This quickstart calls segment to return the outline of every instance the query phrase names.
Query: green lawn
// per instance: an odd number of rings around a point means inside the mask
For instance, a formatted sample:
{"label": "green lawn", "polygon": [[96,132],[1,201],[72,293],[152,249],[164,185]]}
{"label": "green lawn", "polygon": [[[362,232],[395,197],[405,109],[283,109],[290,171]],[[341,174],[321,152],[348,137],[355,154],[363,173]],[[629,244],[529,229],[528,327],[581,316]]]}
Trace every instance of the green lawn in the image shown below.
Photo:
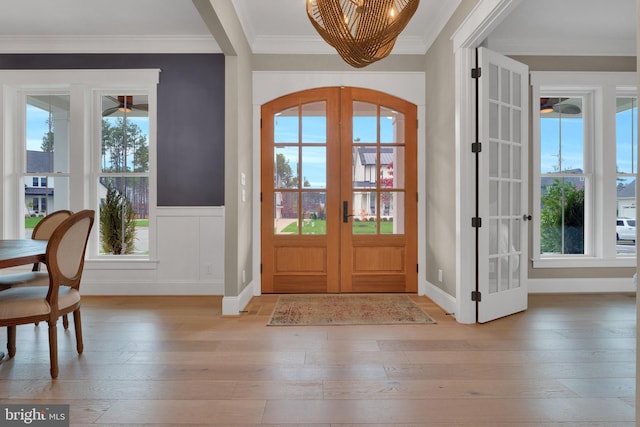
{"label": "green lawn", "polygon": [[[315,234],[322,235],[326,234],[326,220],[311,220],[307,223],[303,222],[302,234]],[[376,234],[376,222],[353,222],[353,234]],[[393,222],[381,222],[381,234],[393,234]],[[282,233],[295,234],[297,233],[297,223],[294,222],[282,230]]]}

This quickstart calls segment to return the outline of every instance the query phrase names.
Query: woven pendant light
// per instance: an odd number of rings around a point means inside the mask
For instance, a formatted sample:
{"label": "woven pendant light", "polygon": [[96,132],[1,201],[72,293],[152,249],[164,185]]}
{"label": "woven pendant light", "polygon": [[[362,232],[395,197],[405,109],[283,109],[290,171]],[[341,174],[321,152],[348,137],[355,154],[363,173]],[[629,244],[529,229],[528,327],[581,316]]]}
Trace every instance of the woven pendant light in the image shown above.
{"label": "woven pendant light", "polygon": [[389,55],[395,43],[397,37],[406,26],[418,7],[419,0],[307,0],[307,13],[311,22],[317,31],[326,42],[335,48],[341,57],[350,65],[357,68],[362,68]]}

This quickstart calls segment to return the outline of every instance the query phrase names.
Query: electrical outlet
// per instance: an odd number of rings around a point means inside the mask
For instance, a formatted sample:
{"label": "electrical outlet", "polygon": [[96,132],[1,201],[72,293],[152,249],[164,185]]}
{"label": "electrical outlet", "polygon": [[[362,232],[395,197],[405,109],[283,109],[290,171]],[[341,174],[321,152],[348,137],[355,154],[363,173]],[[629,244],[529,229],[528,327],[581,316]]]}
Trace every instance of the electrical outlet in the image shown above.
{"label": "electrical outlet", "polygon": [[246,282],[246,272],[244,269],[242,272],[242,284],[245,284]]}
{"label": "electrical outlet", "polygon": [[439,282],[443,282],[443,271],[444,270],[440,269],[438,271],[438,280]]}

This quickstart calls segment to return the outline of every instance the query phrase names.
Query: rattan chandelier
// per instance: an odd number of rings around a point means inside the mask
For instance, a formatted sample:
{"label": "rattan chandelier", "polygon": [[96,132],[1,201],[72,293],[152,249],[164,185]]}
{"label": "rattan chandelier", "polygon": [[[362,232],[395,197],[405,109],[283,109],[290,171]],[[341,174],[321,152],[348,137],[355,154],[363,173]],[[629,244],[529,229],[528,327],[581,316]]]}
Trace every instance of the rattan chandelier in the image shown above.
{"label": "rattan chandelier", "polygon": [[357,68],[362,68],[389,55],[395,43],[396,39],[405,27],[417,9],[420,0],[307,0],[307,13],[311,22],[317,31],[326,42],[335,48],[341,57],[350,65]]}

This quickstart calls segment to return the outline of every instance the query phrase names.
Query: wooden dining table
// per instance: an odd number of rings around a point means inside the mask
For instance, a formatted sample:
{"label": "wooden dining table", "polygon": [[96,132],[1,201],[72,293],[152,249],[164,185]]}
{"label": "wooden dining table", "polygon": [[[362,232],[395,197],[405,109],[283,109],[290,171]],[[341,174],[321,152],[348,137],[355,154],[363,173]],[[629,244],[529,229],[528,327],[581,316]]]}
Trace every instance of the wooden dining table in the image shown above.
{"label": "wooden dining table", "polygon": [[45,261],[47,241],[27,239],[0,239],[0,268],[5,268],[14,267],[22,265],[32,264]]}
{"label": "wooden dining table", "polygon": [[[28,239],[0,239],[0,268],[5,268],[16,267],[22,265],[32,264],[45,261],[47,241]],[[5,356],[4,352],[0,351],[0,362]]]}

